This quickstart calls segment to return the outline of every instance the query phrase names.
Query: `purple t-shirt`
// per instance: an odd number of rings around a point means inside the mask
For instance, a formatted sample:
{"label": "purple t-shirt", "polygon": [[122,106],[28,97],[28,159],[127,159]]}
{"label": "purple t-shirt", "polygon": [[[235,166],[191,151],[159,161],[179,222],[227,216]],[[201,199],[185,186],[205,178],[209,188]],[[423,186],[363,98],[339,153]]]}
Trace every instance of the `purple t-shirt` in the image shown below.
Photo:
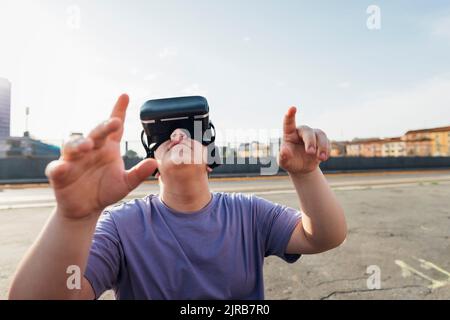
{"label": "purple t-shirt", "polygon": [[291,235],[301,216],[299,211],[274,203],[253,195],[221,193],[212,193],[212,199],[206,207],[199,211],[187,214],[175,211],[164,204],[157,195],[150,195],[142,199],[136,199],[122,204],[104,212],[97,225],[92,244],[85,274],[86,279],[91,283],[97,299],[105,290],[114,289],[117,299],[264,299],[263,268],[264,256],[275,255],[290,263],[296,262],[300,255],[284,253]]}

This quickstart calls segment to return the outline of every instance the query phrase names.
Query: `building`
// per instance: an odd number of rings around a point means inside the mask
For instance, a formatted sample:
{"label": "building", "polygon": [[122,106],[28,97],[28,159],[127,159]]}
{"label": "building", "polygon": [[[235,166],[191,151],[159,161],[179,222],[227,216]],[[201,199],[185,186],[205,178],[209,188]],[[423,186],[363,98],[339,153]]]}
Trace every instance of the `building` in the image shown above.
{"label": "building", "polygon": [[220,155],[222,155],[223,158],[230,158],[234,159],[236,156],[236,152],[235,148],[233,148],[229,145],[225,146],[218,146],[219,151]]}
{"label": "building", "polygon": [[383,139],[382,148],[382,157],[398,157],[405,156],[407,155],[407,151],[406,142],[401,138],[403,137],[392,137],[394,138],[389,138]]}
{"label": "building", "polygon": [[347,150],[346,150],[348,142],[342,141],[332,141],[331,144],[331,157],[339,157],[346,156],[347,152]]}
{"label": "building", "polygon": [[414,130],[409,131],[403,136],[403,140],[406,141],[408,155],[429,156],[450,156],[450,126],[443,127],[439,127],[426,129]]}
{"label": "building", "polygon": [[432,143],[431,139],[427,138],[418,138],[414,139],[404,140],[406,144],[406,150],[407,156],[432,156]]}
{"label": "building", "polygon": [[332,142],[332,156],[341,156],[343,146],[345,146],[345,155],[352,157],[391,157],[414,156],[450,156],[450,126],[407,131],[403,136],[383,139],[379,138],[359,139],[357,138],[349,142]]}
{"label": "building", "polygon": [[0,140],[10,137],[10,120],[11,98],[11,83],[6,79],[0,77]]}
{"label": "building", "polygon": [[332,154],[335,153],[342,152],[337,148],[342,149],[342,145],[346,146],[345,147],[345,151],[347,156],[363,157],[398,157],[407,155],[407,149],[406,142],[400,137],[394,137],[392,138],[387,138],[383,139],[379,138],[361,139],[355,139],[352,141],[345,144],[343,143],[338,147],[338,145],[334,146],[332,145]]}
{"label": "building", "polygon": [[83,133],[77,132],[72,132],[69,136],[70,139],[82,138],[84,137]]}
{"label": "building", "polygon": [[346,150],[347,156],[364,157],[381,157],[383,148],[382,149],[383,143],[383,139],[377,138],[371,138],[369,139],[355,139],[350,142],[346,145]]}
{"label": "building", "polygon": [[377,139],[373,139],[365,140],[363,144],[362,145],[361,152],[361,156],[364,157],[381,157],[382,155],[383,139],[375,138]]}
{"label": "building", "polygon": [[279,138],[271,138],[269,144],[270,144],[269,149],[269,156],[276,158],[278,155],[279,154],[282,143],[282,141],[281,137],[277,137]]}
{"label": "building", "polygon": [[353,142],[348,142],[346,145],[346,155],[350,157],[359,157],[360,155],[361,144]]}
{"label": "building", "polygon": [[56,158],[60,156],[60,148],[56,146],[47,144],[42,142],[38,140],[33,139],[28,136],[22,137],[11,137],[1,140],[0,141],[0,158],[25,157],[53,158]]}
{"label": "building", "polygon": [[269,156],[271,151],[269,146],[265,144],[257,142],[258,141],[254,141],[250,143],[244,143],[240,144],[238,151],[238,157],[247,158],[256,158],[267,157]]}

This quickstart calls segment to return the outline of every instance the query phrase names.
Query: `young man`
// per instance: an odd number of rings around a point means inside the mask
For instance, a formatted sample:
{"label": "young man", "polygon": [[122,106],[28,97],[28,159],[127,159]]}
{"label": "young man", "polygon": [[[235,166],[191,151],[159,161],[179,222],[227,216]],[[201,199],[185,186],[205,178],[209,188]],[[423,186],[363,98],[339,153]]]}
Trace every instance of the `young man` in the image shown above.
{"label": "young man", "polygon": [[[303,254],[314,254],[335,248],[343,242],[346,236],[346,224],[343,211],[318,166],[330,153],[330,142],[322,131],[304,126],[296,127],[295,120],[296,109],[291,106],[284,118],[284,140],[279,157],[279,164],[288,172],[299,199],[302,212],[252,196],[239,194],[211,193],[208,184],[208,168],[205,162],[176,161],[179,154],[193,158],[195,150],[205,151],[205,147],[185,135],[183,130],[175,130],[170,139],[162,144],[155,153],[155,159],[145,159],[129,171],[125,171],[119,148],[129,97],[123,94],[118,100],[109,120],[95,128],[86,139],[73,141],[65,145],[60,160],[50,163],[46,173],[54,190],[57,205],[46,226],[21,263],[13,280],[9,294],[10,299],[97,299],[105,290],[114,289],[118,299],[264,299],[263,260],[265,256],[276,255],[290,263],[294,262]],[[157,169],[159,173],[160,194],[134,200],[104,211],[106,207],[120,201]],[[81,288],[68,287],[68,270],[81,270]]]}

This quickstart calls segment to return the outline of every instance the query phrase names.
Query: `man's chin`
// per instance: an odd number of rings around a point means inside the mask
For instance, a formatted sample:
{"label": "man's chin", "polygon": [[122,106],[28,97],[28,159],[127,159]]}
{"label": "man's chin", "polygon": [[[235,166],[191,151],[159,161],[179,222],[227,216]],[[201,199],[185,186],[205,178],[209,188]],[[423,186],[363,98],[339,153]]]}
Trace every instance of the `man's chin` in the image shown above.
{"label": "man's chin", "polygon": [[194,163],[191,157],[184,156],[180,156],[176,154],[171,154],[167,162],[167,165],[170,166],[175,166],[180,167],[193,165]]}
{"label": "man's chin", "polygon": [[203,164],[205,160],[200,156],[197,156],[191,153],[169,153],[165,159],[168,165],[187,166],[193,166],[197,165],[198,166]]}
{"label": "man's chin", "polygon": [[169,161],[171,162],[166,162],[164,165],[165,172],[169,172],[171,174],[181,175],[186,174],[184,175],[189,176],[193,174],[197,174],[197,175],[202,172],[206,172],[206,171],[203,164],[196,164],[191,161],[183,161],[185,162],[177,161]]}

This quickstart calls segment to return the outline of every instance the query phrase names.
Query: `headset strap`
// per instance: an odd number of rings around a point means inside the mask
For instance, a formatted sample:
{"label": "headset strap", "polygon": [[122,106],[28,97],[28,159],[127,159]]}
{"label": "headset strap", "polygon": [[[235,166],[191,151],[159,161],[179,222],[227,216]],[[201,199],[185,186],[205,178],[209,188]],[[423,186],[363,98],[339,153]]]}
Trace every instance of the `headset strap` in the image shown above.
{"label": "headset strap", "polygon": [[146,152],[146,157],[148,158],[152,157],[154,152],[150,149],[144,139],[144,136],[145,132],[146,131],[142,130],[141,135],[141,142]]}

